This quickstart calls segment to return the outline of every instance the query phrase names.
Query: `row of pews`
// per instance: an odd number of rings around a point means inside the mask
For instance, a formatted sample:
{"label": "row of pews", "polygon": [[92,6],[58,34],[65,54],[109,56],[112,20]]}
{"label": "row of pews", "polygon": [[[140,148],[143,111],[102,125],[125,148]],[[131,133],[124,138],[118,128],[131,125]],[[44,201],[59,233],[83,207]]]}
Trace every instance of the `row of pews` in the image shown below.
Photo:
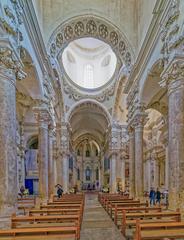
{"label": "row of pews", "polygon": [[174,239],[184,239],[184,222],[181,221],[181,214],[179,210],[175,211],[164,210],[162,207],[158,206],[150,207],[147,201],[143,202],[136,200],[117,194],[105,194],[99,193],[98,198],[99,201],[103,207],[105,209],[124,236],[126,238],[130,239],[139,240]]}
{"label": "row of pews", "polygon": [[7,240],[18,239],[30,239],[35,240],[43,238],[52,240],[57,239],[63,239],[80,240],[80,232],[83,214],[84,206],[85,199],[84,194],[65,194],[59,199],[55,196],[53,196],[51,201],[47,201],[46,203],[41,203],[37,206],[35,198],[24,198],[18,199],[18,206],[19,210],[25,209],[23,210],[24,215],[19,215],[13,214],[11,218],[11,229],[0,230],[0,239]]}

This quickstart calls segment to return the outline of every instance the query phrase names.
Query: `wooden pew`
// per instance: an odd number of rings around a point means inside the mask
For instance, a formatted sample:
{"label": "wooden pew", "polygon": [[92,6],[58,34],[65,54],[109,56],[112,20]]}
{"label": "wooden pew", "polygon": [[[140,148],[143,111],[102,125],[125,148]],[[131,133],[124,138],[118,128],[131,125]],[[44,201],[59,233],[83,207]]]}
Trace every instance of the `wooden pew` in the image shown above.
{"label": "wooden pew", "polygon": [[30,216],[37,215],[57,215],[66,214],[64,215],[73,214],[81,214],[82,216],[82,209],[77,208],[71,209],[73,208],[62,208],[64,209],[60,208],[62,209],[32,209],[28,211],[28,215]]}
{"label": "wooden pew", "polygon": [[22,237],[27,237],[31,236],[32,237],[37,236],[41,234],[46,236],[47,238],[49,235],[50,239],[51,240],[52,240],[54,236],[58,236],[62,239],[68,237],[72,237],[76,239],[74,240],[79,240],[80,238],[79,226],[69,226],[63,227],[63,226],[61,227],[55,227],[37,228],[30,228],[18,229],[0,230],[0,240],[1,238],[3,239],[6,237],[11,237],[11,236],[15,239],[19,240],[21,236]]}
{"label": "wooden pew", "polygon": [[[132,203],[139,204],[140,202],[140,200],[132,200],[128,199],[124,200],[126,199],[122,200],[121,199],[119,200],[110,200],[106,201],[105,205],[106,206],[104,207],[109,214],[111,211],[110,208],[116,204]],[[109,211],[110,209],[110,212]]]}
{"label": "wooden pew", "polygon": [[[136,208],[144,207],[148,207],[148,203],[138,203],[130,202],[128,203],[121,203],[117,204],[116,202],[117,206],[117,211],[119,212],[126,208],[133,208],[138,207]],[[115,211],[115,204],[113,209],[112,207],[109,211],[110,212],[110,216],[113,216],[113,211]]]}
{"label": "wooden pew", "polygon": [[119,227],[120,225],[122,234],[125,236],[126,232],[126,228],[131,227],[136,227],[136,220],[139,219],[141,223],[156,222],[172,222],[181,221],[181,215],[179,211],[173,212],[153,212],[131,213],[126,213],[126,212],[124,209],[122,215],[122,220],[121,224],[117,223],[118,227]]}
{"label": "wooden pew", "polygon": [[[154,239],[162,239],[166,238],[166,237],[170,239],[172,237],[176,238],[180,237],[184,238],[184,234],[182,233],[184,230],[184,222],[172,222],[156,223],[158,222],[152,223],[147,223],[141,224],[139,219],[136,222],[136,231],[134,237],[135,240],[149,239],[153,239],[153,235],[154,237]],[[180,235],[179,237],[178,235],[178,231]]]}
{"label": "wooden pew", "polygon": [[[11,227],[14,228],[23,228],[23,223],[25,224],[24,227],[28,228],[29,227],[43,227],[43,224],[48,223],[72,223],[75,225],[80,226],[81,222],[81,218],[80,214],[76,214],[78,215],[55,215],[37,216],[12,216],[11,221]],[[34,222],[34,226],[33,224]],[[53,228],[53,225],[52,226]]]}
{"label": "wooden pew", "polygon": [[123,210],[127,212],[125,213],[136,212],[161,212],[162,210],[162,208],[160,207],[119,207],[116,203],[114,211],[114,217],[112,214],[111,216],[114,221],[114,222],[117,226],[117,221],[122,219],[122,212]]}
{"label": "wooden pew", "polygon": [[34,197],[24,197],[22,198],[18,198],[17,202],[18,208],[18,210],[23,210],[23,214],[25,215],[28,210],[35,207],[36,203],[36,198]]}

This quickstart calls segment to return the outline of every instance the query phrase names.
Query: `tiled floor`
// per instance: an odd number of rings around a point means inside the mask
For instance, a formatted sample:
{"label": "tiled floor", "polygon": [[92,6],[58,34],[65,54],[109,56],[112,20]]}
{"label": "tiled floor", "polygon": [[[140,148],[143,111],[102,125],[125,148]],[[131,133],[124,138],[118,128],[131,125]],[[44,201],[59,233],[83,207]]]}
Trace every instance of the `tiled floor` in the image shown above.
{"label": "tiled floor", "polygon": [[105,211],[100,204],[97,199],[97,194],[89,193],[90,194],[86,194],[85,207],[83,219],[81,232],[81,236],[80,240],[123,240],[125,239],[116,227],[111,219]]}

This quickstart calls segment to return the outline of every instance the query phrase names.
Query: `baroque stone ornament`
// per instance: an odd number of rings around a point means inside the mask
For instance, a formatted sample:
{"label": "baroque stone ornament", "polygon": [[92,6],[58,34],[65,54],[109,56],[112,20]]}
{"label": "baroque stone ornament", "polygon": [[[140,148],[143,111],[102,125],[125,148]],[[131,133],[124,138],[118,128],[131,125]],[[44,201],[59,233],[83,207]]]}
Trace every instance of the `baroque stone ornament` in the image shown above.
{"label": "baroque stone ornament", "polygon": [[159,83],[161,87],[168,87],[168,94],[169,94],[177,89],[182,88],[184,85],[184,59],[176,59],[172,61],[161,75],[162,79]]}
{"label": "baroque stone ornament", "polygon": [[6,33],[10,34],[12,37],[18,41],[22,41],[24,39],[20,30],[20,26],[22,23],[22,10],[17,0],[11,0],[12,6],[11,4],[3,6],[4,11],[1,17],[0,18],[0,24]]}
{"label": "baroque stone ornament", "polygon": [[64,23],[57,28],[52,35],[49,41],[48,47],[50,50],[50,57],[56,58],[63,50],[69,42],[73,41],[79,38],[86,37],[94,37],[105,42],[110,45],[122,63],[124,63],[126,67],[130,70],[133,63],[133,52],[127,40],[123,34],[114,26],[97,16],[85,15],[87,16],[81,16],[73,18]]}
{"label": "baroque stone ornament", "polygon": [[26,73],[22,70],[22,66],[20,62],[16,60],[16,59],[11,49],[7,47],[0,47],[0,61],[1,65],[8,69],[12,70],[15,74],[16,78],[19,80],[21,80],[26,77]]}
{"label": "baroque stone ornament", "polygon": [[80,93],[77,89],[68,84],[68,81],[66,80],[63,81],[64,85],[64,92],[70,97],[68,98],[75,100],[73,101],[78,101],[87,98],[91,98],[97,100],[99,102],[109,101],[112,96],[114,95],[115,89],[115,83],[104,90],[99,94],[97,94],[93,95]]}
{"label": "baroque stone ornament", "polygon": [[163,56],[163,59],[164,65],[168,65],[167,64],[171,55],[172,50],[177,48],[184,40],[184,36],[180,36],[178,35],[180,28],[178,24],[179,14],[180,16],[179,5],[180,4],[179,0],[173,0],[175,1],[171,1],[168,14],[167,15],[164,23],[163,26],[161,34],[161,40],[163,44],[162,45],[161,52]]}

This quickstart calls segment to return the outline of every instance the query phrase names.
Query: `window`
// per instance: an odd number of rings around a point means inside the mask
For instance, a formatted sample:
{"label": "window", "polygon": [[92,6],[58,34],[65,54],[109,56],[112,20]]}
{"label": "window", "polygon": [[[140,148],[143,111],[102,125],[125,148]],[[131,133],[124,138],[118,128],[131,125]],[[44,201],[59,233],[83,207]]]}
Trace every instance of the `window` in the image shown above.
{"label": "window", "polygon": [[80,180],[80,169],[78,167],[77,172],[77,180]]}
{"label": "window", "polygon": [[94,69],[92,65],[90,64],[88,64],[84,66],[84,82],[83,86],[86,88],[94,88]]}
{"label": "window", "polygon": [[89,167],[87,167],[86,170],[86,181],[90,181],[91,173],[91,171]]}
{"label": "window", "polygon": [[97,167],[96,172],[96,179],[98,182],[99,178],[99,169]]}
{"label": "window", "polygon": [[86,152],[86,157],[90,157],[90,151],[88,149]]}

